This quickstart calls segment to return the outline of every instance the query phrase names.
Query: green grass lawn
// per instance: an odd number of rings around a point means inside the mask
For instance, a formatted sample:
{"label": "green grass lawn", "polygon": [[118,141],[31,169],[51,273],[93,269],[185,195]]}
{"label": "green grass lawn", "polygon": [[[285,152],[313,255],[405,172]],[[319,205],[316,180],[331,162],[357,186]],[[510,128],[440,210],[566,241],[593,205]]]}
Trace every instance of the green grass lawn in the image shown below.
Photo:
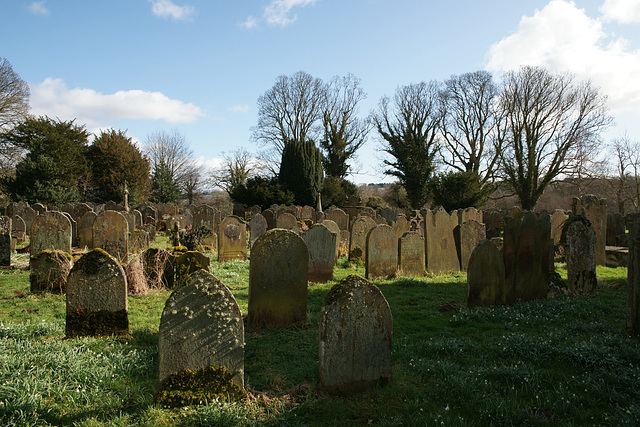
{"label": "green grass lawn", "polygon": [[[308,324],[294,328],[262,331],[246,335],[245,376],[248,397],[242,402],[163,410],[152,402],[157,385],[157,333],[162,308],[170,292],[156,290],[147,295],[129,298],[130,337],[64,339],[65,298],[58,295],[32,295],[29,291],[28,270],[0,271],[0,425],[186,425],[397,425],[637,425],[640,419],[640,345],[625,336],[626,294],[626,268],[598,268],[600,285],[596,293],[587,297],[567,297],[471,311],[466,309],[466,275],[459,274],[404,278],[376,282],[389,302],[394,319],[393,383],[370,392],[335,399],[318,391],[318,362],[317,323],[321,305],[332,284],[310,284],[308,298]],[[232,290],[244,315],[247,311],[249,262],[234,261],[223,264],[212,262],[211,271]],[[335,270],[336,280],[352,273],[364,275],[364,267],[341,260]]]}

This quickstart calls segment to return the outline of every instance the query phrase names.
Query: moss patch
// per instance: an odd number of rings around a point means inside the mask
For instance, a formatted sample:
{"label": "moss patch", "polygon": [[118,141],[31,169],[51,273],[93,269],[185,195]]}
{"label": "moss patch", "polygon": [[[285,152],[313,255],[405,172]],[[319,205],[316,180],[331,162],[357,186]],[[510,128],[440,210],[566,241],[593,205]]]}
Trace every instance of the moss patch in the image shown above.
{"label": "moss patch", "polygon": [[120,335],[125,335],[129,333],[129,327],[128,314],[126,310],[112,311],[101,310],[96,312],[89,312],[84,309],[79,309],[68,312],[66,318],[66,336],[70,338],[84,336],[97,336]]}
{"label": "moss patch", "polygon": [[327,306],[333,303],[346,284],[353,280],[360,277],[355,274],[351,274],[344,278],[338,283],[331,287],[324,301],[323,306]]}
{"label": "moss patch", "polygon": [[161,383],[159,388],[154,397],[155,402],[166,407],[177,407],[210,403],[214,401],[236,401],[245,397],[246,393],[243,389],[232,381],[233,374],[229,373],[225,367],[208,366],[197,370],[184,370],[173,374]]}

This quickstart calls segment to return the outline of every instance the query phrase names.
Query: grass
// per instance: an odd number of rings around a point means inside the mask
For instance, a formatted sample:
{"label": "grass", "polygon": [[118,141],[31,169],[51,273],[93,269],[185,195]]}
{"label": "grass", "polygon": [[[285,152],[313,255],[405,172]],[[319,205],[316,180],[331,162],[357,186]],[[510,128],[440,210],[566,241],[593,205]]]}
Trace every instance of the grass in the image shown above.
{"label": "grass", "polygon": [[[79,426],[162,425],[196,426],[203,425],[490,425],[607,425],[636,424],[640,418],[640,344],[625,337],[626,289],[626,268],[598,268],[600,287],[589,297],[566,297],[477,310],[466,310],[466,275],[461,273],[375,281],[389,302],[394,320],[393,381],[389,386],[348,397],[330,397],[318,391],[317,324],[322,302],[333,283],[309,285],[307,324],[292,328],[260,331],[246,336],[245,369],[248,398],[236,404],[211,403],[204,406],[167,410],[152,404],[157,384],[157,333],[161,311],[169,291],[153,291],[147,295],[129,298],[130,337],[64,339],[64,296],[30,294],[27,270],[0,271],[0,425],[75,425]],[[247,311],[249,261],[233,261],[222,264],[212,262],[211,271],[232,289],[244,315]],[[340,260],[335,270],[336,281],[352,273],[364,275],[364,265]]]}

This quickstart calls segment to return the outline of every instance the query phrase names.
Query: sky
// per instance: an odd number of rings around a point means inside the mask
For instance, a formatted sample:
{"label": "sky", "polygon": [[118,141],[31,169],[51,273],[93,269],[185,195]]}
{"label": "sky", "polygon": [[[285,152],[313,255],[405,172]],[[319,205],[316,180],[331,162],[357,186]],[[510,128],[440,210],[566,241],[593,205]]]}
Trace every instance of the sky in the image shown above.
{"label": "sky", "polygon": [[[452,0],[448,1],[420,0],[123,0],[98,1],[76,0],[3,0],[0,9],[0,55],[11,63],[15,72],[30,85],[30,113],[65,120],[74,119],[95,134],[110,128],[128,131],[127,135],[143,144],[154,131],[180,132],[205,167],[219,166],[222,156],[242,147],[255,154],[261,148],[250,138],[258,117],[257,99],[274,85],[277,77],[303,71],[328,82],[335,75],[355,74],[368,97],[359,106],[361,116],[366,117],[384,95],[392,96],[398,86],[432,80],[443,81],[452,76],[483,69],[492,72],[498,82],[504,72],[525,65],[543,66],[554,72],[572,72],[579,80],[590,79],[608,98],[608,105],[616,123],[604,133],[604,143],[623,135],[640,140],[640,0]],[[350,180],[358,184],[394,181],[383,174],[381,141],[373,131],[358,154]]]}

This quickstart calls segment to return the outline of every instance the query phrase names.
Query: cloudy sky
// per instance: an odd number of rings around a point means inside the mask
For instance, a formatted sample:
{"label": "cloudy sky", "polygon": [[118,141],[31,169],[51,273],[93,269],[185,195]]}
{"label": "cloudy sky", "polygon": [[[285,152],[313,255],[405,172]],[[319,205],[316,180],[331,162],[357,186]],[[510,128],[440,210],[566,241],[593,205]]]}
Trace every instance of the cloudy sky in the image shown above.
{"label": "cloudy sky", "polygon": [[[606,140],[625,134],[640,140],[640,0],[454,0],[446,2],[426,0],[115,0],[98,2],[81,0],[4,1],[0,15],[0,54],[31,87],[31,113],[84,123],[90,131],[108,128],[126,130],[131,137],[144,143],[151,132],[177,130],[187,138],[196,156],[209,166],[241,145],[253,153],[259,149],[251,140],[251,128],[257,123],[257,98],[273,85],[277,76],[302,70],[323,79],[351,73],[360,78],[368,96],[359,109],[365,117],[383,95],[391,95],[398,85],[435,80],[481,69],[490,70],[498,81],[502,72],[525,64],[545,66],[554,71],[570,71],[581,79],[590,79],[607,95],[616,123],[605,135]],[[360,153],[353,181],[360,183],[391,181],[382,175],[380,145],[373,134]]]}

